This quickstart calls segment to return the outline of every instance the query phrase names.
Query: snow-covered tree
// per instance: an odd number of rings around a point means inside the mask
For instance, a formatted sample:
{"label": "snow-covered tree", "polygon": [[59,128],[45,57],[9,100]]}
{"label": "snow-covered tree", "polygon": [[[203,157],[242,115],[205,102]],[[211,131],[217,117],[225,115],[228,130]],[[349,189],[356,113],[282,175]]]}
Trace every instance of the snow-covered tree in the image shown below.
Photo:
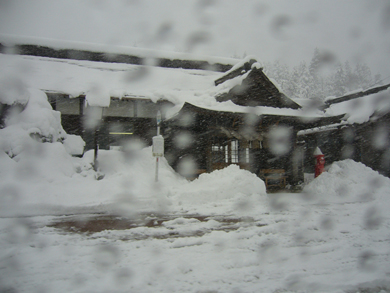
{"label": "snow-covered tree", "polygon": [[314,52],[313,56],[309,65],[309,70],[310,74],[313,78],[316,81],[318,77],[319,70],[321,65],[321,61],[320,52],[318,48],[316,48]]}
{"label": "snow-covered tree", "polygon": [[344,64],[338,61],[330,73],[325,74],[321,67],[326,65],[333,64],[333,60],[327,54],[323,54],[317,47],[308,66],[304,60],[290,70],[288,65],[279,60],[273,62],[265,63],[265,73],[279,84],[286,95],[290,97],[317,99],[322,99],[329,96],[341,96],[351,91],[359,89],[365,89],[371,86],[380,84],[381,76],[377,74],[373,80],[370,69],[365,63],[357,63],[353,70],[348,60]]}
{"label": "snow-covered tree", "polygon": [[331,77],[330,78],[331,95],[336,96],[341,96],[345,93],[347,92],[346,81],[346,75],[343,66],[339,61],[336,65],[336,70],[335,74]]}
{"label": "snow-covered tree", "polygon": [[381,74],[376,74],[374,78],[374,84],[377,85],[381,85],[383,84],[382,79],[382,78]]}
{"label": "snow-covered tree", "polygon": [[298,97],[305,98],[310,98],[311,96],[311,84],[313,83],[313,79],[306,64],[306,62],[302,61],[298,66],[294,67],[293,72],[293,79],[297,82],[298,86],[296,93]]}
{"label": "snow-covered tree", "polygon": [[357,79],[359,87],[364,88],[364,89],[369,87],[373,84],[371,72],[370,68],[365,64],[360,62],[356,64],[355,68],[355,72]]}
{"label": "snow-covered tree", "polygon": [[346,90],[347,92],[357,88],[358,86],[358,81],[356,76],[353,71],[349,62],[350,61],[346,61],[344,64],[344,71],[345,79],[344,79]]}

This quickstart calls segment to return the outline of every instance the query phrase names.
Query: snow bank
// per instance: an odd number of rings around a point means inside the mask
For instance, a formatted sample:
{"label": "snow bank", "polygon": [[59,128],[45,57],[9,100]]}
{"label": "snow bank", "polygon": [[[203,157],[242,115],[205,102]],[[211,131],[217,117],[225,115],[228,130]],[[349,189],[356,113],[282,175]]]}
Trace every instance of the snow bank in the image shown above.
{"label": "snow bank", "polygon": [[[18,213],[27,214],[63,213],[74,207],[94,208],[101,212],[114,213],[119,213],[127,216],[136,213],[165,213],[169,212],[194,213],[235,214],[249,211],[252,204],[259,200],[259,195],[266,195],[264,182],[255,175],[234,165],[208,174],[203,174],[197,179],[193,181],[188,181],[173,170],[164,158],[159,158],[158,182],[155,182],[156,158],[152,156],[152,148],[148,147],[142,149],[132,146],[127,151],[99,150],[98,155],[99,172],[105,176],[102,180],[96,180],[96,173],[93,169],[94,151],[87,151],[82,158],[75,158],[68,155],[61,143],[40,143],[32,140],[26,149],[12,160],[6,155],[0,157],[1,164],[0,174],[8,174],[10,181],[0,184],[0,189],[12,187],[18,193]],[[10,210],[4,204],[1,214],[9,214]],[[45,192],[41,192],[44,185]]]}
{"label": "snow bank", "polygon": [[48,143],[42,143],[34,141],[31,141],[23,147],[26,149],[14,158],[17,162],[15,178],[20,180],[19,176],[23,177],[24,176],[30,180],[41,178],[43,178],[50,182],[61,180],[63,176],[70,177],[75,173],[73,158],[67,153],[64,147],[60,142]]}
{"label": "snow bank", "polygon": [[[23,93],[22,100],[28,100],[26,107],[20,112],[9,113],[4,121],[5,127],[0,130],[0,149],[7,153],[11,157],[17,156],[25,149],[26,145],[30,144],[32,139],[42,142],[60,142],[67,139],[67,133],[62,129],[60,112],[54,111],[48,101],[45,93],[39,90],[28,88],[23,88],[19,90]],[[75,138],[71,138],[67,143],[67,149],[71,154],[74,149],[71,145],[72,140],[78,143],[76,147],[79,153],[80,146],[83,142]],[[10,94],[7,100],[17,101],[17,99]]]}
{"label": "snow bank", "polygon": [[85,143],[83,139],[80,136],[76,135],[67,134],[64,140],[63,139],[63,144],[67,152],[72,155],[82,155],[84,151]]}
{"label": "snow bank", "polygon": [[2,78],[0,82],[0,104],[10,105],[19,104],[25,105],[28,101],[30,96],[23,83],[20,79],[13,77],[7,76]]}
{"label": "snow bank", "polygon": [[[133,149],[129,151],[104,151],[100,150],[98,158],[100,171],[105,174],[105,178],[100,182],[101,189],[106,191],[103,202],[108,206],[113,205],[115,209],[125,213],[142,212],[165,212],[169,211],[174,212],[205,213],[209,211],[215,213],[235,213],[248,208],[249,201],[253,201],[266,194],[264,182],[250,172],[233,165],[222,170],[218,170],[208,174],[203,174],[197,179],[193,181],[188,181],[173,170],[164,158],[159,158],[159,181],[155,183],[156,158],[152,156],[151,146],[140,150]],[[92,172],[93,151],[88,151],[83,159],[81,176],[91,176]],[[91,194],[90,201],[104,198]]]}
{"label": "snow bank", "polygon": [[[136,141],[128,141],[129,145],[125,146],[125,151],[107,150],[99,150],[98,154],[99,168],[107,177],[108,179],[119,176],[127,176],[132,177],[135,181],[142,182],[146,185],[151,185],[155,180],[155,176],[156,158],[152,156],[152,147],[143,148],[143,145]],[[165,158],[159,158],[159,181],[163,182],[167,185],[176,184],[179,182],[185,182],[186,180],[175,172],[167,162]],[[82,160],[85,162],[92,162],[94,152],[91,150],[86,152]]]}
{"label": "snow bank", "polygon": [[226,213],[235,213],[243,211],[249,212],[250,208],[250,202],[255,201],[266,194],[265,183],[254,174],[246,170],[241,169],[236,165],[232,165],[221,170],[217,170],[210,173],[201,174],[198,179],[183,185],[171,189],[169,198],[175,203],[179,205],[178,209],[194,212],[219,214]]}
{"label": "snow bank", "polygon": [[14,111],[8,112],[4,116],[2,128],[0,131],[1,174],[6,175],[9,180],[4,181],[4,185],[19,187],[23,183],[27,183],[21,189],[29,190],[31,183],[35,181],[34,184],[62,181],[64,177],[71,178],[76,172],[75,158],[72,158],[70,154],[82,154],[85,143],[80,137],[73,135],[67,135],[62,127],[60,112],[54,111],[48,101],[45,93],[39,90],[25,87],[20,80],[13,80],[13,82],[7,85],[8,89],[1,92],[2,98],[2,104],[10,103],[11,105],[25,103],[24,107]]}
{"label": "snow bank", "polygon": [[347,160],[336,162],[331,165],[328,171],[323,173],[312,181],[304,188],[304,192],[310,196],[323,202],[358,202],[371,201],[376,197],[386,195],[390,187],[390,179],[381,175],[375,171],[361,163],[348,159]]}

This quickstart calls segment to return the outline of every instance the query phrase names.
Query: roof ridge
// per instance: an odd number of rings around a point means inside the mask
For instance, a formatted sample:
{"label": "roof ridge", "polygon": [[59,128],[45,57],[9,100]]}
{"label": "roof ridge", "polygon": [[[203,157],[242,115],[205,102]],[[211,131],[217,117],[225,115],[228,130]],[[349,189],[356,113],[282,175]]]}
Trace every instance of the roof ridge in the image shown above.
{"label": "roof ridge", "polygon": [[[138,65],[146,65],[152,60],[153,65],[160,67],[171,68],[196,69],[207,70],[219,72],[225,72],[229,70],[233,67],[233,62],[228,62],[227,58],[219,57],[195,56],[191,59],[191,55],[187,53],[178,53],[166,52],[159,55],[151,49],[145,49],[126,47],[117,47],[116,51],[102,45],[76,42],[68,42],[58,41],[61,46],[50,43],[54,40],[30,40],[28,37],[26,41],[16,40],[0,34],[0,53],[45,57],[62,59],[79,60],[113,63],[118,63]],[[71,44],[76,44],[73,48]]]}

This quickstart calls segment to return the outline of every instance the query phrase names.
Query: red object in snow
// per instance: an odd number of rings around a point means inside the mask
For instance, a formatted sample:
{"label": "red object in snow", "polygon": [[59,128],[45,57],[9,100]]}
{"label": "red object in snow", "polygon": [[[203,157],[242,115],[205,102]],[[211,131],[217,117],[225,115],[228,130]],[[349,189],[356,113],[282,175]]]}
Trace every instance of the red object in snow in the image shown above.
{"label": "red object in snow", "polygon": [[315,172],[315,178],[319,176],[324,171],[325,161],[324,156],[319,148],[317,147],[313,155],[316,157]]}

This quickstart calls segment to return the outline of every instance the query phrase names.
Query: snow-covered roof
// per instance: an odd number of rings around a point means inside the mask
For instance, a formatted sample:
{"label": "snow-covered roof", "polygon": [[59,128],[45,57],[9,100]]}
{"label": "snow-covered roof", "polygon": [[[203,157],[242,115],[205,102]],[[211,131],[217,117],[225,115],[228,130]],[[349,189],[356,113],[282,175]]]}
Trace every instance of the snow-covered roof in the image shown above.
{"label": "snow-covered roof", "polygon": [[302,107],[286,96],[276,82],[267,77],[262,70],[262,65],[253,56],[249,56],[234,66],[221,77],[214,82],[220,89],[215,98],[220,102],[229,101],[229,100],[238,105],[247,106],[261,106],[277,108],[298,109]]}
{"label": "snow-covered roof", "polygon": [[[65,41],[56,39],[40,38],[24,36],[19,36],[0,34],[0,44],[6,49],[12,51],[13,49],[18,50],[26,50],[30,47],[35,47],[31,49],[37,50],[46,54],[62,55],[62,58],[67,58],[71,59],[72,56],[78,59],[84,60],[82,55],[86,53],[103,53],[105,58],[107,61],[111,59],[112,62],[117,62],[115,56],[122,55],[120,56],[134,57],[146,59],[167,59],[177,61],[202,61],[207,62],[211,65],[216,64],[229,65],[229,68],[239,61],[238,59],[222,57],[201,55],[179,52],[175,52],[134,47],[109,45],[110,44],[98,44],[70,41]],[[66,56],[67,50],[71,50],[70,56]],[[38,57],[38,51],[32,53]],[[46,56],[39,55],[43,57],[55,57],[53,56]],[[125,59],[122,59],[123,63],[127,63]],[[19,54],[22,52],[13,52]]]}
{"label": "snow-covered roof", "polygon": [[[390,84],[388,85],[370,89],[363,92],[352,93],[351,95],[358,95],[351,98],[347,95],[343,97],[337,98],[339,102],[329,103],[330,99],[327,100],[329,104],[329,108],[325,109],[325,114],[332,116],[337,115],[346,114],[345,118],[346,124],[363,123],[368,122],[374,114],[380,114],[382,115],[390,112]],[[334,98],[333,101],[337,101]]]}
{"label": "snow-covered roof", "polygon": [[225,102],[210,104],[207,107],[186,102],[183,106],[177,105],[167,112],[166,117],[168,120],[173,119],[180,119],[180,114],[186,115],[186,111],[193,111],[197,112],[201,111],[213,115],[213,112],[219,116],[222,114],[225,115],[236,115],[238,116],[249,115],[248,117],[255,115],[261,117],[262,122],[269,120],[270,122],[275,121],[282,123],[286,123],[289,125],[293,124],[297,130],[301,130],[310,128],[319,127],[335,123],[339,123],[343,115],[339,116],[326,116],[305,111],[301,109],[295,110],[297,109],[276,108],[260,106],[255,107],[239,106],[230,101]]}
{"label": "snow-covered roof", "polygon": [[215,86],[214,82],[223,75],[223,73],[205,70],[160,67],[149,65],[139,65],[50,58],[44,57],[0,54],[0,80],[10,76],[14,76],[21,80],[26,86],[50,92],[64,93],[74,97],[82,95],[89,96],[98,89],[106,94],[99,95],[99,101],[91,104],[106,106],[104,98],[109,96],[118,98],[129,97],[151,100],[155,103],[159,100],[168,100],[177,106],[171,111],[171,115],[175,115],[174,111],[179,111],[186,102],[202,108],[219,111],[243,113],[254,112],[258,115],[273,115],[315,118],[330,116],[320,111],[305,111],[286,108],[258,107],[247,107],[237,105],[230,101],[219,102],[214,98],[224,92],[228,91],[234,86],[241,83],[246,74],[242,75]]}
{"label": "snow-covered roof", "polygon": [[216,102],[211,102],[206,105],[199,103],[189,103],[199,108],[202,108],[206,110],[221,112],[226,112],[246,114],[254,114],[260,116],[264,115],[285,116],[295,117],[302,118],[313,118],[326,117],[319,112],[317,113],[310,112],[300,109],[277,108],[262,106],[250,107],[237,105],[230,101],[220,102],[214,101]]}
{"label": "snow-covered roof", "polygon": [[204,91],[214,86],[214,81],[221,73],[203,70],[191,70],[164,68],[151,66],[72,60],[28,56],[0,54],[0,79],[11,75],[20,78],[28,87],[37,88],[46,91],[66,93],[74,97],[86,94],[97,87],[105,89],[111,97],[134,97],[148,99],[155,101],[163,98],[176,104],[184,100],[196,97],[204,93]]}
{"label": "snow-covered roof", "polygon": [[[379,86],[367,89],[366,91],[359,90],[348,93],[341,97],[328,97],[325,101],[325,107],[324,112],[325,116],[332,117],[330,116],[344,115],[343,120],[339,123],[299,131],[297,135],[304,135],[337,129],[340,127],[348,125],[365,123],[376,117],[380,117],[386,114],[390,113],[390,84]],[[316,104],[314,100],[312,105],[308,104],[306,108],[314,107],[312,106]]]}
{"label": "snow-covered roof", "polygon": [[218,85],[230,80],[233,80],[237,78],[243,78],[242,76],[249,72],[252,68],[253,67],[259,69],[263,67],[261,63],[259,61],[258,62],[256,57],[252,56],[248,56],[238,62],[229,70],[224,73],[220,78],[215,81],[215,85]]}

